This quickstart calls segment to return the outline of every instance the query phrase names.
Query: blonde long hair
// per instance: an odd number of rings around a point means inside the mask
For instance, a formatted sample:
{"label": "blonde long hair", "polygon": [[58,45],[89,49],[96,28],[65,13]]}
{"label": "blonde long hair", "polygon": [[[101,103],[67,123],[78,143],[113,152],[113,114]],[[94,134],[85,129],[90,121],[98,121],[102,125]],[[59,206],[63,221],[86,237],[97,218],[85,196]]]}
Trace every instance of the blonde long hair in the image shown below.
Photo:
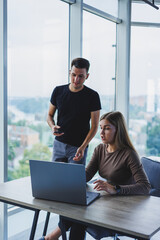
{"label": "blonde long hair", "polygon": [[116,146],[121,149],[122,148],[130,148],[135,151],[136,151],[132,143],[128,134],[128,133],[124,117],[121,112],[117,111],[113,111],[102,115],[100,118],[100,121],[105,119],[106,120],[107,120],[113,125],[116,127],[116,131],[115,142]]}

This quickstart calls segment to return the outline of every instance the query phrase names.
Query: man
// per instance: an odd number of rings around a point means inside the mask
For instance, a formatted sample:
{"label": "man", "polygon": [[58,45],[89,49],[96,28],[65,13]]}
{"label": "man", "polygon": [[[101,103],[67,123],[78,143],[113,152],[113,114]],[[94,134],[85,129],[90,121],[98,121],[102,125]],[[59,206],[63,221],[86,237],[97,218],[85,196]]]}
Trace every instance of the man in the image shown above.
{"label": "man", "polygon": [[[88,73],[90,65],[89,61],[83,58],[77,58],[72,61],[71,65],[70,76],[70,84],[59,86],[54,89],[51,96],[49,110],[48,114],[47,121],[52,131],[55,138],[53,146],[53,152],[52,161],[57,161],[63,158],[70,163],[80,163],[85,164],[88,146],[88,145],[91,140],[95,135],[97,131],[101,106],[99,96],[97,92],[83,85],[89,76],[89,73]],[[57,109],[57,124],[55,123],[54,118]],[[91,128],[90,125],[90,119],[91,121]]]}

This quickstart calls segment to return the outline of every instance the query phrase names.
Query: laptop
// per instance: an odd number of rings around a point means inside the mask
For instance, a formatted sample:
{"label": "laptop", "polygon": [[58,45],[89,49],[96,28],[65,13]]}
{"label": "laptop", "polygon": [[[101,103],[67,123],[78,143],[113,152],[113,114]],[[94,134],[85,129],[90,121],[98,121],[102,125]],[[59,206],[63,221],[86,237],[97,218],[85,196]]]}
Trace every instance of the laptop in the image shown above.
{"label": "laptop", "polygon": [[64,163],[60,162],[54,162],[34,160],[29,160],[31,177],[32,193],[33,197],[48,200],[57,201],[75,204],[84,205],[88,205],[100,196],[100,193],[92,192],[86,192],[86,183],[85,166],[81,164]]}

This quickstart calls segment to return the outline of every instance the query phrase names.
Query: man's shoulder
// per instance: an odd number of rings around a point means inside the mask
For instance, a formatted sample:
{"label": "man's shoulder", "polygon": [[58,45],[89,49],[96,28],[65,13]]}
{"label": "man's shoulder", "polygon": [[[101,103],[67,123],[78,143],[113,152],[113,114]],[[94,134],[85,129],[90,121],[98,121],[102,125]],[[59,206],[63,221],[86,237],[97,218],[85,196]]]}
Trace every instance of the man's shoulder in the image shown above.
{"label": "man's shoulder", "polygon": [[64,92],[68,91],[69,87],[68,89],[68,84],[64,84],[66,85],[60,85],[55,87],[53,91],[54,92],[58,94],[61,93],[63,94]]}
{"label": "man's shoulder", "polygon": [[88,102],[90,110],[90,112],[96,111],[101,109],[101,105],[100,98],[99,94],[94,90],[86,86],[85,85],[84,92],[84,96]]}
{"label": "man's shoulder", "polygon": [[60,88],[60,90],[64,89],[68,89],[68,84],[64,84],[66,85],[59,85],[54,88],[59,90]]}
{"label": "man's shoulder", "polygon": [[58,98],[56,97],[61,98],[61,95],[62,97],[65,93],[66,94],[68,88],[68,84],[64,85],[62,85],[56,86],[53,90],[51,97],[51,103],[53,100],[54,99]]}
{"label": "man's shoulder", "polygon": [[98,92],[93,89],[90,88],[85,85],[84,86],[85,91],[91,94],[97,95],[98,94],[99,96]]}

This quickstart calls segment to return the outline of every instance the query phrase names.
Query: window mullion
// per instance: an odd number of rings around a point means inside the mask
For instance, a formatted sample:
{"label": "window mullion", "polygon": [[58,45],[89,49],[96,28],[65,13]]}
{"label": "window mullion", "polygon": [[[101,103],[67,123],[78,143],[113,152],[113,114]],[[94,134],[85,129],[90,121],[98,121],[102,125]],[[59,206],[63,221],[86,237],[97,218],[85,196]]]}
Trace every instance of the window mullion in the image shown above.
{"label": "window mullion", "polygon": [[81,57],[82,55],[82,27],[83,11],[82,13],[83,7],[83,1],[79,0],[76,0],[76,4],[70,5],[70,20],[69,24],[70,26],[70,32],[69,30],[70,38],[69,36],[70,42],[70,62],[73,58],[77,57]]}
{"label": "window mullion", "polygon": [[131,2],[127,0],[124,1],[119,1],[119,16],[122,20],[122,24],[117,24],[117,56],[116,83],[116,109],[122,112],[128,124],[129,110],[129,90],[130,70],[130,40],[131,10]]}
{"label": "window mullion", "polygon": [[[7,180],[7,128],[7,1],[5,0],[0,0],[0,52],[0,70],[1,68],[0,75],[0,144],[0,183],[1,183]],[[7,205],[0,202],[0,239],[8,239],[7,235]]]}

